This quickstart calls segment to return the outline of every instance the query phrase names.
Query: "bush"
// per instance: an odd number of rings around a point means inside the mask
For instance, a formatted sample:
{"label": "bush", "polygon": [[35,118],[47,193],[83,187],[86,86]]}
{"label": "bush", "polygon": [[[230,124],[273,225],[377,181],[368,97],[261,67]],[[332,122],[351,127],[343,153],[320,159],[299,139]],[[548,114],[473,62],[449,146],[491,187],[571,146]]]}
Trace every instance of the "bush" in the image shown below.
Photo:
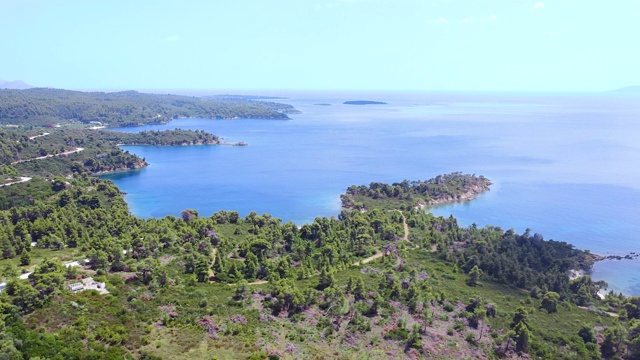
{"label": "bush", "polygon": [[410,334],[408,330],[404,328],[397,328],[388,332],[384,335],[384,339],[387,340],[395,340],[404,341],[409,339]]}
{"label": "bush", "polygon": [[465,335],[465,340],[470,344],[475,346],[477,345],[477,341],[475,335],[472,333],[467,333],[466,337]]}
{"label": "bush", "polygon": [[557,311],[557,306],[560,299],[560,297],[558,293],[554,292],[547,292],[543,297],[541,307],[545,309],[548,313],[552,313]]}
{"label": "bush", "polygon": [[464,322],[463,322],[459,320],[455,320],[454,323],[454,328],[457,332],[461,332],[465,330],[466,326],[465,326]]}

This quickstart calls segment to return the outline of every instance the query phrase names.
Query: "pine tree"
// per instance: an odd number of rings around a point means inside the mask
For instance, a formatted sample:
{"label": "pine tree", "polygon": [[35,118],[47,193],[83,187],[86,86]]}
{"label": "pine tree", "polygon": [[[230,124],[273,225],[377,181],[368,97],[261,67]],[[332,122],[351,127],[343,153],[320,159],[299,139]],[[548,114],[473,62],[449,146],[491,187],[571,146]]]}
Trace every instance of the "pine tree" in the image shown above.
{"label": "pine tree", "polygon": [[31,256],[30,252],[27,251],[23,251],[20,257],[20,264],[21,266],[25,266],[30,265],[31,261]]}
{"label": "pine tree", "polygon": [[476,265],[469,271],[468,276],[467,284],[474,287],[478,285],[478,281],[480,276],[482,272],[483,271],[479,269],[477,265]]}

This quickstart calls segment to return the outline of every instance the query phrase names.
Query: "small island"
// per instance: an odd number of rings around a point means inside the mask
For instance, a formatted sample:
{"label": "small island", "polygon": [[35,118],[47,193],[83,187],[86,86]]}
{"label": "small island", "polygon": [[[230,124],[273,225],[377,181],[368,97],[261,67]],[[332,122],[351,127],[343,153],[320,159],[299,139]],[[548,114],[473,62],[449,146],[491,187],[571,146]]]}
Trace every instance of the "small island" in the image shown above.
{"label": "small island", "polygon": [[341,196],[342,206],[347,209],[369,209],[374,207],[391,208],[397,208],[404,204],[408,204],[415,208],[448,204],[473,200],[480,194],[490,190],[491,181],[483,176],[470,175],[459,172],[454,172],[449,174],[440,175],[426,181],[411,181],[405,180],[399,183],[387,184],[376,182],[371,183],[368,187],[364,185],[358,186],[353,185],[348,188],[346,193]]}
{"label": "small island", "polygon": [[350,105],[385,105],[388,103],[384,102],[375,101],[361,100],[356,100],[352,101],[347,101],[343,102],[343,104]]}

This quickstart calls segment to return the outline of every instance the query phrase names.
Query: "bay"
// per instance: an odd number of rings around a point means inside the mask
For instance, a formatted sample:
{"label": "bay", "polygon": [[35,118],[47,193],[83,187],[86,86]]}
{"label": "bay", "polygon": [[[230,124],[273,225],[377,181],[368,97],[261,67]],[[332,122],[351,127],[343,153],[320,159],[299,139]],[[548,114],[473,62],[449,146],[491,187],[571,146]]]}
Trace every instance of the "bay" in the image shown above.
{"label": "bay", "polygon": [[[640,118],[640,98],[621,94],[546,94],[365,92],[281,92],[272,94],[288,97],[279,101],[293,105],[303,113],[291,115],[292,120],[239,119],[235,120],[179,119],[163,125],[116,129],[121,132],[180,128],[205,130],[221,136],[228,141],[246,141],[247,147],[213,146],[172,147],[128,146],[122,148],[146,158],[151,165],[143,170],[107,175],[124,191],[132,212],[142,218],[176,215],[186,208],[195,209],[204,217],[221,210],[236,210],[245,215],[252,211],[267,213],[298,224],[309,223],[317,216],[336,216],[340,210],[339,195],[350,185],[424,179],[454,171],[481,174],[495,182],[490,192],[471,202],[431,209],[437,215],[454,215],[462,225],[494,225],[522,232],[529,228],[549,239],[564,241],[602,255],[640,252],[640,165]],[[594,278],[607,280],[612,290],[640,296],[640,261],[632,260],[598,262],[594,268]],[[386,105],[344,105],[347,100],[384,101]]]}

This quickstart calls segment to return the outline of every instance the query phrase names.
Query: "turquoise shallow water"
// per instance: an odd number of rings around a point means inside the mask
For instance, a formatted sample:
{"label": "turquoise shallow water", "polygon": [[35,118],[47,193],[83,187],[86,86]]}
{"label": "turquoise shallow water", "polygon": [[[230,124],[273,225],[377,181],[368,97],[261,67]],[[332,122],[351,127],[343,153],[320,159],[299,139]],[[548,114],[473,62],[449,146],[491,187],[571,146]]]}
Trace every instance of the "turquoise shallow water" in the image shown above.
{"label": "turquoise shallow water", "polygon": [[[323,93],[296,92],[277,94],[290,97],[284,101],[303,111],[288,121],[243,119],[235,120],[182,119],[165,125],[119,130],[124,131],[179,128],[203,129],[233,141],[248,141],[249,147],[206,146],[176,147],[130,146],[125,149],[146,158],[152,165],[143,170],[109,175],[124,192],[134,214],[144,217],[160,217],[193,207],[206,216],[221,209],[265,213],[300,224],[311,221],[318,216],[330,216],[339,214],[339,196],[349,185],[367,184],[372,181],[392,182],[407,179],[427,179],[441,173],[460,171],[485,175],[495,183],[491,191],[472,202],[433,209],[434,213],[445,216],[452,214],[464,225],[496,225],[522,232],[527,228],[542,234],[547,239],[562,240],[599,254],[623,254],[640,251],[640,165],[640,145],[636,140],[640,134],[640,99],[609,94],[527,94]],[[640,261],[606,261],[595,264],[594,278],[607,280],[612,290],[640,296]],[[344,106],[343,101],[361,99],[383,101],[388,105]],[[328,102],[331,106],[313,105]]]}

